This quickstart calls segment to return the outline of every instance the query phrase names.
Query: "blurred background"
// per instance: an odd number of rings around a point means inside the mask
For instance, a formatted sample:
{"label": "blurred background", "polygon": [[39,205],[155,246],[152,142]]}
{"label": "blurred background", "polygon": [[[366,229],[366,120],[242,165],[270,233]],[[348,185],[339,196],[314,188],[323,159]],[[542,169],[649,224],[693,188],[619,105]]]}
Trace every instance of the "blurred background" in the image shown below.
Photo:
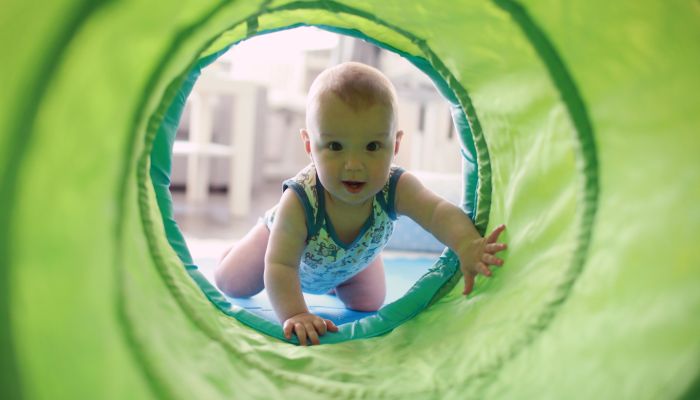
{"label": "blurred background", "polygon": [[[245,234],[280,197],[282,181],[292,176],[309,163],[299,136],[299,130],[304,127],[306,93],[313,79],[325,68],[346,61],[359,61],[382,70],[396,86],[399,102],[399,126],[405,133],[396,163],[419,175],[426,185],[454,203],[460,202],[462,184],[458,134],[454,129],[448,103],[442,99],[428,77],[400,56],[363,41],[310,27],[302,27],[252,38],[235,46],[203,71],[188,100],[178,131],[173,153],[172,191],[175,216],[196,262],[216,258],[230,245]],[[443,248],[430,237],[403,222],[408,227],[399,232],[391,249],[438,252]]]}

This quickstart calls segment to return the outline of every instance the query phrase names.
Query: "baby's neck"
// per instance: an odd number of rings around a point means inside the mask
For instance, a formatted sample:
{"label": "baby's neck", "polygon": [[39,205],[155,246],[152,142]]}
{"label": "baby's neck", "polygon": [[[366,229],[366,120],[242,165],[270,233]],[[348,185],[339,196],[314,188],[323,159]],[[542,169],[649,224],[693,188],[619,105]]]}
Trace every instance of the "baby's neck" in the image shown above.
{"label": "baby's neck", "polygon": [[332,208],[336,210],[341,212],[354,213],[365,214],[369,215],[369,211],[371,207],[375,196],[373,196],[362,203],[358,204],[352,204],[342,201],[340,201],[333,197],[328,191],[324,190],[324,198],[327,209]]}
{"label": "baby's neck", "polygon": [[360,232],[362,228],[372,212],[373,197],[361,204],[355,205],[334,200],[326,191],[325,196],[326,210],[326,216],[330,221],[339,238],[346,243],[352,243]]}

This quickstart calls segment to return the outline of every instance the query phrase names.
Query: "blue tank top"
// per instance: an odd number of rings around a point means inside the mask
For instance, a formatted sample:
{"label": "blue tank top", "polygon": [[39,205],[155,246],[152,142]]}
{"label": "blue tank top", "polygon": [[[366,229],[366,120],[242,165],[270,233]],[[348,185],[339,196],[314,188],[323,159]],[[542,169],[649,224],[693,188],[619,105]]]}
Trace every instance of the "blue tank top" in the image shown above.
{"label": "blue tank top", "polygon": [[[299,198],[304,208],[308,233],[299,268],[299,274],[302,290],[307,293],[318,294],[325,294],[363,270],[379,255],[391,236],[397,216],[395,209],[395,198],[397,182],[404,170],[397,166],[392,166],[388,180],[381,191],[374,196],[372,207],[372,212],[352,243],[346,244],[339,239],[325,210],[324,189],[317,176],[315,168],[312,163],[294,177],[284,182],[283,190],[291,188]],[[276,206],[265,214],[264,220],[269,229],[273,224]]]}

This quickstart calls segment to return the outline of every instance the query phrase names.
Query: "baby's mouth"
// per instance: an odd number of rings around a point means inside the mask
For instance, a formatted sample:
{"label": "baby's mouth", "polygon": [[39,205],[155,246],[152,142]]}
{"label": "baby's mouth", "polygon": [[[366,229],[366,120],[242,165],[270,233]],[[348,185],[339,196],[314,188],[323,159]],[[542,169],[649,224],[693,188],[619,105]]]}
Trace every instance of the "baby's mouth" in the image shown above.
{"label": "baby's mouth", "polygon": [[365,184],[365,182],[353,181],[342,181],[343,184],[347,191],[351,193],[359,193],[363,188]]}

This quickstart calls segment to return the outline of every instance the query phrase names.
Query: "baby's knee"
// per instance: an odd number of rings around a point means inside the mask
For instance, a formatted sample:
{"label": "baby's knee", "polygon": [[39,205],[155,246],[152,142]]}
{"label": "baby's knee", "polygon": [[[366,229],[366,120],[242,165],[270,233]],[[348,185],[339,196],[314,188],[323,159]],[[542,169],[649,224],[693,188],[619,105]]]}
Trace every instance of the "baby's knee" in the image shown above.
{"label": "baby's knee", "polygon": [[353,299],[345,304],[347,308],[355,311],[366,312],[374,312],[379,310],[383,306],[384,302],[384,297],[382,296],[381,298],[377,297],[373,298],[365,298]]}
{"label": "baby's knee", "polygon": [[250,282],[240,278],[240,277],[231,276],[223,269],[219,269],[215,274],[215,283],[219,290],[229,297],[240,298],[250,297],[260,292],[265,285],[257,282]]}

